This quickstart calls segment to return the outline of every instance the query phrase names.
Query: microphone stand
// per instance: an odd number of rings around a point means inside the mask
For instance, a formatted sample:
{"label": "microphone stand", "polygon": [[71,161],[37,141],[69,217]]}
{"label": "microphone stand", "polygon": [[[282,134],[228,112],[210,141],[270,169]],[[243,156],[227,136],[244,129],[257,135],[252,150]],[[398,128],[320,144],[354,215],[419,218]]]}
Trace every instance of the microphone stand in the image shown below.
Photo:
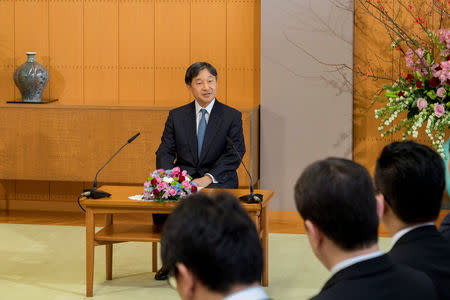
{"label": "microphone stand", "polygon": [[112,195],[109,193],[104,191],[98,190],[97,189],[97,177],[100,172],[117,154],[127,145],[136,139],[140,134],[140,132],[139,132],[128,140],[123,146],[119,148],[119,150],[115,152],[115,153],[98,171],[95,176],[95,177],[92,189],[85,189],[81,195],[82,196],[86,196],[84,197],[88,198],[96,199],[109,197]]}
{"label": "microphone stand", "polygon": [[234,150],[235,154],[237,155],[240,160],[240,162],[243,166],[249,177],[250,181],[250,194],[239,197],[239,200],[246,203],[250,204],[255,203],[261,203],[263,200],[263,195],[261,194],[256,194],[254,193],[254,189],[252,177],[250,173],[246,167],[243,161],[243,159],[239,152],[236,148],[231,138],[227,136],[227,141],[229,145],[231,145]]}

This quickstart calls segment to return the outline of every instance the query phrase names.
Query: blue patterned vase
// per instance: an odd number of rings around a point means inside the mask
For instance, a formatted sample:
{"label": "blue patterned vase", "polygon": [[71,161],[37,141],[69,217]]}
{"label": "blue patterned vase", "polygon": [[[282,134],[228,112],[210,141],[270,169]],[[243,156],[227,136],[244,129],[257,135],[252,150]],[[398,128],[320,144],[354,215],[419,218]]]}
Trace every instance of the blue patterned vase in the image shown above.
{"label": "blue patterned vase", "polygon": [[42,93],[46,86],[48,82],[49,78],[49,74],[46,68],[35,61],[36,52],[26,52],[28,57],[27,61],[16,69],[14,73],[14,81],[16,85],[20,91],[22,96],[22,101],[27,102],[41,102]]}

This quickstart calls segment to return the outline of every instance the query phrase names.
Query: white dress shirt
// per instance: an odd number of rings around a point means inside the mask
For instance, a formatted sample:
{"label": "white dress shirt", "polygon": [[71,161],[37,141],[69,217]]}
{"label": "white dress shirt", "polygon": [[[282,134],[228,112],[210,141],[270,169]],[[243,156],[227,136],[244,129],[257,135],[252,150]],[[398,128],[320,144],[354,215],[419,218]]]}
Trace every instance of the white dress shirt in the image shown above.
{"label": "white dress shirt", "polygon": [[[201,107],[199,103],[195,99],[196,122],[196,131],[198,135],[198,128],[202,115],[201,109],[204,107]],[[205,117],[206,123],[208,123],[210,115],[216,99],[213,99],[204,109],[206,110]],[[213,183],[218,183],[218,182],[214,177],[214,176],[209,173],[206,173],[206,175],[210,176],[212,180]]]}
{"label": "white dress shirt", "polygon": [[397,232],[392,238],[391,243],[391,247],[393,247],[400,238],[409,232],[417,228],[427,226],[434,226],[436,225],[432,222],[428,222],[420,224],[419,224],[409,227],[408,227]]}
{"label": "white dress shirt", "polygon": [[332,275],[333,275],[342,270],[354,264],[367,260],[380,256],[384,254],[382,251],[376,251],[371,253],[358,256],[350,258],[340,262],[334,266],[332,267],[331,271]]}
{"label": "white dress shirt", "polygon": [[264,290],[261,286],[253,286],[255,287],[250,287],[248,288],[232,294],[222,299],[225,300],[265,300],[269,299],[269,298]]}

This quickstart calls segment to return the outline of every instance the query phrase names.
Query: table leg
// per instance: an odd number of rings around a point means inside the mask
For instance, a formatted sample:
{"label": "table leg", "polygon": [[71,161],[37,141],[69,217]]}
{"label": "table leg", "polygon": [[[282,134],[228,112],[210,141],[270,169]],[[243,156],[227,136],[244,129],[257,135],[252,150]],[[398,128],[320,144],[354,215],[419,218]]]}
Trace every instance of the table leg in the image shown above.
{"label": "table leg", "polygon": [[268,207],[267,205],[263,207],[260,218],[262,224],[261,225],[261,230],[263,231],[262,240],[262,246],[263,250],[264,262],[262,284],[264,286],[268,286],[268,276],[269,272],[268,267],[268,258],[269,254],[268,243]]}
{"label": "table leg", "polygon": [[157,242],[152,242],[152,272],[157,272]]}
{"label": "table leg", "polygon": [[[106,256],[105,254],[106,260],[106,280],[112,280],[112,269],[113,249],[113,245],[112,243],[108,243],[105,247],[106,247]],[[111,214],[106,214],[105,227],[109,225],[113,224],[113,215]]]}
{"label": "table leg", "polygon": [[94,260],[94,238],[95,232],[94,215],[92,209],[87,208],[86,211],[85,223],[86,227],[86,297],[92,297],[93,295]]}

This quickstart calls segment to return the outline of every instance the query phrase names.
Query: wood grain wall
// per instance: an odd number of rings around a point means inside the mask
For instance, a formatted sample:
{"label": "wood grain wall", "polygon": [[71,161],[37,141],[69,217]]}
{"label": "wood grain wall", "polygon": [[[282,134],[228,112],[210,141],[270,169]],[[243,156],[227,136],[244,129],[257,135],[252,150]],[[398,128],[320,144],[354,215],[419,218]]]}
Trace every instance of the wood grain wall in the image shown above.
{"label": "wood grain wall", "polygon": [[60,98],[59,103],[88,105],[161,106],[166,107],[177,106],[192,100],[184,84],[184,74],[188,65],[196,61],[209,61],[218,68],[219,78],[218,99],[234,107],[253,107],[259,104],[260,16],[260,0],[0,0],[0,99],[20,98],[20,94],[12,79],[13,70],[26,61],[25,51],[37,51],[37,61],[49,68],[50,82],[44,93],[44,98]]}
{"label": "wood grain wall", "polygon": [[[384,146],[392,142],[401,140],[401,133],[382,139],[377,129],[380,125],[378,120],[374,119],[374,109],[379,108],[381,103],[372,103],[373,96],[379,92],[381,87],[389,81],[364,79],[360,75],[354,74],[353,142],[354,160],[366,166],[372,174],[375,167],[376,159]],[[389,51],[391,42],[384,26],[366,13],[360,3],[356,0],[355,4],[354,27],[354,68],[360,66],[363,72],[367,71],[369,60],[374,71],[380,73],[385,71],[387,76],[395,76],[399,73],[406,70],[404,57],[401,56],[399,51]],[[396,20],[411,31],[420,32],[418,25],[414,23],[406,10],[399,8],[399,1],[383,0],[382,3],[389,12],[396,12]],[[414,13],[425,17],[425,12],[429,11],[432,0],[414,0],[409,1],[415,8]],[[419,138],[415,141],[431,146],[423,127],[419,132]],[[430,22],[424,23],[431,28],[438,29],[438,18],[428,18]],[[447,18],[443,26],[447,28],[450,24]]]}

